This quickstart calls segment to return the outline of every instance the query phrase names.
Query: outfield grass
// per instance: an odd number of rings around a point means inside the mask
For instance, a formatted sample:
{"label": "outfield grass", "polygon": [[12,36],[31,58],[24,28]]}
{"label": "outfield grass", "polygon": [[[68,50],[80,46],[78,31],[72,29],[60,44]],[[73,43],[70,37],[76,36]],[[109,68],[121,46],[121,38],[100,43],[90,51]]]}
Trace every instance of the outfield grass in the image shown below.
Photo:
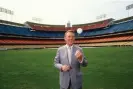
{"label": "outfield grass", "polygon": [[[58,71],[53,65],[53,60],[56,53],[56,49],[34,49],[30,50],[16,50],[0,51],[0,89],[59,89]],[[89,62],[88,67],[84,68],[82,68],[83,74],[83,89],[133,89],[133,47],[106,47],[102,48],[88,48],[84,49],[84,52]]]}

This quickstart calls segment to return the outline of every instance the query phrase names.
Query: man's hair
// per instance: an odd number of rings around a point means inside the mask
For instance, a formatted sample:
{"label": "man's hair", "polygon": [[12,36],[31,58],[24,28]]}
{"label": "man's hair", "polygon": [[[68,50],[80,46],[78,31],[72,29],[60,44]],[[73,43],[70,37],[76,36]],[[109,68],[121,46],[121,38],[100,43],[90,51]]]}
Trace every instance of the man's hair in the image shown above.
{"label": "man's hair", "polygon": [[74,34],[75,35],[74,31],[72,30],[68,30],[66,31],[64,36],[67,36],[65,35],[69,32]]}

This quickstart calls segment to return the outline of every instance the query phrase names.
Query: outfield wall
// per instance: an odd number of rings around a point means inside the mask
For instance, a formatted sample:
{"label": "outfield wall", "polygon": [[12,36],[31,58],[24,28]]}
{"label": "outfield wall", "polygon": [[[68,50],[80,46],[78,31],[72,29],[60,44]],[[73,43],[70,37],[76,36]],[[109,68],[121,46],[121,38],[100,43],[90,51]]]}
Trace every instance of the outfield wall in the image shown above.
{"label": "outfield wall", "polygon": [[[38,49],[49,48],[57,48],[61,46],[62,45],[0,45],[0,50],[13,49],[30,49],[34,48]],[[101,47],[114,46],[133,46],[133,41],[129,41],[131,42],[117,42],[103,43],[97,43],[83,44],[76,44],[82,47]]]}

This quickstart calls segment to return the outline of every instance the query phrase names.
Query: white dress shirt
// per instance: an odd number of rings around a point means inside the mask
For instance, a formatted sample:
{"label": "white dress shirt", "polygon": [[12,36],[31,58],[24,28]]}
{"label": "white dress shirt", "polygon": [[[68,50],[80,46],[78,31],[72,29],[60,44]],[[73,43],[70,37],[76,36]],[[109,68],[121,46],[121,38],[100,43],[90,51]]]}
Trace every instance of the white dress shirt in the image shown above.
{"label": "white dress shirt", "polygon": [[71,65],[71,62],[72,58],[71,60],[72,55],[72,51],[73,45],[72,46],[68,46],[66,43],[68,54],[69,65],[70,63]]}
{"label": "white dress shirt", "polygon": [[[71,64],[72,58],[72,54],[73,44],[72,46],[68,46],[66,43],[67,50],[68,52],[68,56],[69,64]],[[83,57],[81,61],[78,62],[82,63],[83,61]]]}

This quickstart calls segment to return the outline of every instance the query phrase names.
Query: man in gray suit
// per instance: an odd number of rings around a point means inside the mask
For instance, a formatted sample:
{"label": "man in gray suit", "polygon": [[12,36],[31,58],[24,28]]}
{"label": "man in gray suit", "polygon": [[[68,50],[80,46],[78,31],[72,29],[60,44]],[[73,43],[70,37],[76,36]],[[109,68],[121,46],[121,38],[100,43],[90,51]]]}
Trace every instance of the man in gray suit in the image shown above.
{"label": "man in gray suit", "polygon": [[71,89],[69,88],[76,89],[82,89],[82,72],[80,70],[80,65],[84,67],[87,66],[87,62],[88,64],[87,60],[86,60],[82,50],[80,47],[73,44],[75,39],[75,36],[73,31],[72,30],[68,30],[65,34],[64,38],[66,43],[67,44],[63,46],[59,48],[58,47],[57,53],[54,60],[54,64],[57,69],[59,69],[60,73],[60,89]]}

